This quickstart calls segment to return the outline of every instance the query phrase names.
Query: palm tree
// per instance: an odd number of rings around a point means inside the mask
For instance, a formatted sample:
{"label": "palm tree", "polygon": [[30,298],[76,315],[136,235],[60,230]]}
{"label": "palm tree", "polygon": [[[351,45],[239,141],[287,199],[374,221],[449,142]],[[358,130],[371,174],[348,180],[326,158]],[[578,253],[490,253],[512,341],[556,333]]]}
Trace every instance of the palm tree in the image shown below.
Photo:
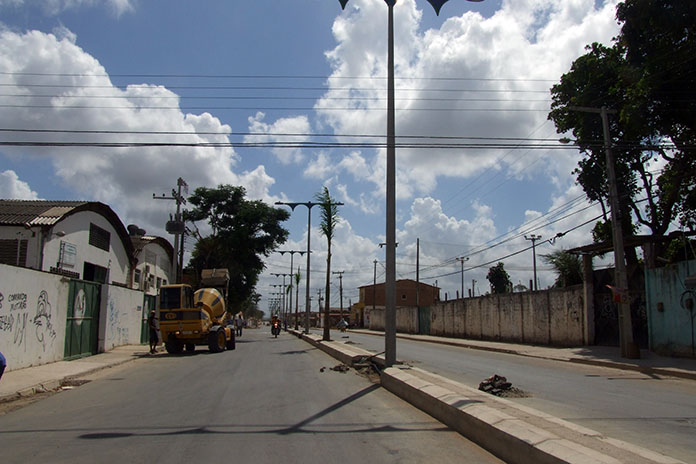
{"label": "palm tree", "polygon": [[554,286],[558,288],[566,287],[583,283],[583,278],[582,265],[580,257],[567,252],[566,250],[558,250],[546,255],[540,255],[544,262],[553,266],[557,276]]}
{"label": "palm tree", "polygon": [[331,197],[328,188],[324,186],[323,191],[315,195],[315,198],[319,204],[321,215],[321,223],[320,228],[322,233],[327,239],[328,250],[327,255],[326,288],[325,293],[324,326],[323,341],[330,341],[329,313],[330,315],[330,286],[331,264],[331,245],[338,219],[338,206]]}
{"label": "palm tree", "polygon": [[299,326],[298,319],[299,293],[299,287],[301,280],[301,274],[299,266],[297,272],[298,273],[294,274],[295,286],[295,294],[296,292],[295,299],[295,330],[298,330]]}

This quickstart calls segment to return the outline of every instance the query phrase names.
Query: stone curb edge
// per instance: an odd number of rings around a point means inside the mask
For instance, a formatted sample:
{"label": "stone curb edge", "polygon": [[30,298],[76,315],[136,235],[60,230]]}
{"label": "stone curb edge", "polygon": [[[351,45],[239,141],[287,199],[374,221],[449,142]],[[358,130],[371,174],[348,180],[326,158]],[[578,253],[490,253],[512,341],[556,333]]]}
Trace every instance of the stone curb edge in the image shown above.
{"label": "stone curb edge", "polygon": [[[383,387],[481,446],[500,458],[512,464],[560,464],[612,463],[619,462],[614,458],[552,434],[499,411],[477,401],[469,399],[440,386],[428,383],[408,373],[412,368],[391,367],[383,370],[380,376],[380,382]],[[339,342],[324,342],[320,336],[289,330],[288,332],[295,335],[347,365],[352,367],[353,363],[366,357],[374,357],[373,353],[357,348],[346,349],[345,345]],[[640,455],[644,451],[633,445],[611,439],[612,445]],[[659,456],[660,459],[654,462],[681,463],[667,456]]]}

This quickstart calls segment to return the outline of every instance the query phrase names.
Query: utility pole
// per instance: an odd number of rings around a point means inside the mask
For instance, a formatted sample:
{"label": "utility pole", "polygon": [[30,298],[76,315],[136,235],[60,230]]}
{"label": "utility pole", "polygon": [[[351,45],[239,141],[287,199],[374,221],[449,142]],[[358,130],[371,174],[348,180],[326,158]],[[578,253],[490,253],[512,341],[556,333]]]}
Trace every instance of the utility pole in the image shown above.
{"label": "utility pole", "polygon": [[615,281],[617,288],[615,297],[618,301],[619,333],[620,338],[621,356],[630,359],[640,358],[640,352],[633,339],[633,331],[631,318],[628,282],[625,259],[623,235],[614,157],[611,149],[612,145],[608,118],[608,114],[616,114],[617,110],[607,109],[604,105],[600,108],[569,106],[568,109],[574,111],[599,114],[602,120],[603,134],[610,202],[614,254],[615,262]]}
{"label": "utility pole", "polygon": [[343,300],[342,285],[342,281],[343,273],[346,271],[333,271],[332,274],[337,274],[339,277],[339,284],[340,304],[340,316],[342,320],[343,318]]}
{"label": "utility pole", "polygon": [[533,291],[538,291],[537,278],[536,256],[535,251],[536,241],[542,238],[541,237],[540,235],[531,234],[528,238],[525,234],[525,239],[528,240],[532,241],[533,257],[533,264],[534,282],[534,286]]}
{"label": "utility pole", "polygon": [[317,293],[318,295],[318,310],[317,321],[322,320],[321,316],[322,312],[322,303],[323,299],[322,294],[322,289],[319,289]]}
{"label": "utility pole", "polygon": [[464,262],[468,261],[470,257],[459,257],[455,260],[460,261],[461,265],[461,298],[464,299]]}
{"label": "utility pole", "polygon": [[376,269],[378,262],[379,261],[375,259],[373,262],[374,264],[373,285],[373,311],[375,311],[376,307]]}
{"label": "utility pole", "polygon": [[[286,250],[279,251],[282,257],[285,253],[289,253],[291,257],[290,272],[290,282],[292,286],[294,278],[293,271],[293,258],[295,253],[297,253],[301,256],[306,253],[306,251]],[[289,308],[290,312],[292,312],[292,291],[290,291]],[[295,319],[295,330],[299,329],[298,328],[297,317],[297,312],[296,310]],[[297,291],[296,293],[296,299],[297,297]],[[297,286],[297,282],[295,285]]]}
{"label": "utility pole", "polygon": [[416,280],[417,284],[416,289],[416,305],[419,310],[420,304],[420,292],[419,269],[419,261],[420,249],[419,238],[417,238],[417,242],[416,271]]}
{"label": "utility pole", "polygon": [[[158,197],[153,192],[153,199],[164,200],[175,200],[177,205],[176,212],[174,219],[167,222],[166,227],[166,231],[175,236],[174,251],[174,259],[172,265],[172,275],[176,283],[181,283],[182,278],[183,258],[183,235],[185,232],[185,227],[181,215],[180,209],[182,204],[186,204],[186,200],[182,195],[182,187],[187,195],[188,193],[188,185],[181,177],[177,179],[178,190],[172,189],[172,197],[166,197],[164,193]],[[180,242],[181,235],[181,244]]]}

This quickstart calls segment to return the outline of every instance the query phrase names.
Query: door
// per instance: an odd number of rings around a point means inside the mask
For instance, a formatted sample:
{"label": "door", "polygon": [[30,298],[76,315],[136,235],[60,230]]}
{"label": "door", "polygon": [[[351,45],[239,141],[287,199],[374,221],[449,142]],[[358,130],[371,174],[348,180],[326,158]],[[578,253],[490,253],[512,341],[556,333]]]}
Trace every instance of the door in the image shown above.
{"label": "door", "polygon": [[149,335],[148,318],[151,310],[156,309],[156,295],[149,295],[145,294],[144,298],[142,315],[141,332],[141,338],[140,340],[142,344],[149,344]]}
{"label": "door", "polygon": [[430,335],[430,307],[418,307],[419,334],[424,335]]}
{"label": "door", "polygon": [[101,285],[96,283],[77,280],[72,280],[69,287],[67,324],[66,325],[65,359],[70,360],[93,355],[98,353],[98,342],[99,316]]}

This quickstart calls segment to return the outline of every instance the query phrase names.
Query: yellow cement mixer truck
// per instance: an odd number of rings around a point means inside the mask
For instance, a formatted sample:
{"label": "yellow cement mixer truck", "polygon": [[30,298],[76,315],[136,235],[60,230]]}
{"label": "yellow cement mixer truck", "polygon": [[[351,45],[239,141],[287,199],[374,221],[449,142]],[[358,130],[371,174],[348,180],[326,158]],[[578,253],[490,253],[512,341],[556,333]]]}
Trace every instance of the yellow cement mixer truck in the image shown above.
{"label": "yellow cement mixer truck", "polygon": [[234,328],[228,325],[231,320],[231,314],[226,311],[226,292],[229,279],[229,273],[227,269],[207,269],[202,271],[201,284],[205,287],[195,291],[189,284],[179,284],[162,286],[159,291],[159,317],[162,340],[168,353],[177,354],[187,351],[194,351],[196,345],[207,345],[210,351],[215,353],[235,349],[235,333]]}

